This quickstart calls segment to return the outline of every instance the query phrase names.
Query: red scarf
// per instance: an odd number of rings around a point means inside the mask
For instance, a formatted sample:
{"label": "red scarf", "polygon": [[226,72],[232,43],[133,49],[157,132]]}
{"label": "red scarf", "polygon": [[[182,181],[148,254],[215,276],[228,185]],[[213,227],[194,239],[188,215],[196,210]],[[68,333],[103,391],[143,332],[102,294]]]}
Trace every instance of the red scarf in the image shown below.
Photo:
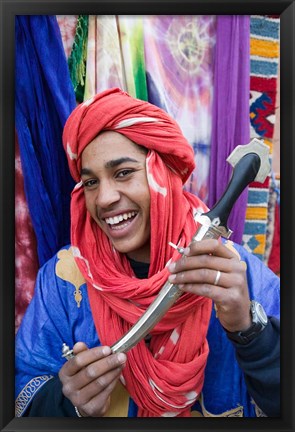
{"label": "red scarf", "polygon": [[[65,126],[63,139],[72,175],[78,183],[72,193],[71,216],[71,239],[77,263],[87,282],[89,297],[95,325],[102,344],[112,345],[130,329],[154,299],[167,280],[169,273],[166,267],[168,261],[179,259],[179,253],[169,246],[169,241],[182,246],[187,246],[197,228],[193,215],[197,209],[206,210],[205,205],[196,197],[183,190],[183,185],[194,168],[194,158],[193,151],[176,123],[162,110],[146,102],[132,98],[126,93],[118,89],[110,89],[83,103],[74,110]],[[198,397],[202,389],[208,350],[206,337],[212,306],[210,299],[184,293],[151,332],[152,337],[149,348],[143,340],[127,353],[128,360],[120,379],[139,408],[138,416],[190,416],[190,408]],[[149,278],[141,280],[136,278],[125,255],[118,253],[112,246],[107,237],[93,220],[86,209],[83,188],[80,181],[81,151],[103,130],[112,130],[123,134],[136,143],[149,149],[146,164],[151,200],[151,250]]]}

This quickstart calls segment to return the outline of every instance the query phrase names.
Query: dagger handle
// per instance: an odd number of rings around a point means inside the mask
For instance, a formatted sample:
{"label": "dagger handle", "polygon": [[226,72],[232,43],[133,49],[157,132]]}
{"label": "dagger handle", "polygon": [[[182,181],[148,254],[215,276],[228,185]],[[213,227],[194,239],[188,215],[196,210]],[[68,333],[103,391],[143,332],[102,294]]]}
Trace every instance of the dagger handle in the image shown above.
{"label": "dagger handle", "polygon": [[242,192],[255,178],[260,168],[261,160],[257,153],[248,153],[241,158],[235,166],[232,172],[232,176],[228,185],[222,196],[209,212],[204,214],[213,222],[214,220],[219,219],[218,225],[225,227],[227,227],[228,218],[233,206]]}

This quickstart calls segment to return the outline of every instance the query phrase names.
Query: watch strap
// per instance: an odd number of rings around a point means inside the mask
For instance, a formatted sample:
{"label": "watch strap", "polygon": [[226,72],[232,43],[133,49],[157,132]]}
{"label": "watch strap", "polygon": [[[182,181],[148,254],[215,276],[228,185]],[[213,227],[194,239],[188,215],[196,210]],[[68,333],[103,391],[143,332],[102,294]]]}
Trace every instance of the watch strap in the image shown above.
{"label": "watch strap", "polygon": [[[267,318],[265,313],[262,307],[259,303],[255,301],[251,301],[250,306],[250,311],[252,318],[252,325],[247,329],[243,331],[230,332],[225,329],[228,338],[231,340],[244,345],[247,344],[254,339],[263,331],[267,324]],[[256,311],[256,307],[263,311],[263,315],[266,317],[260,318]]]}
{"label": "watch strap", "polygon": [[231,340],[232,340],[241,344],[247,344],[255,338],[265,327],[259,322],[255,323],[253,323],[248,329],[244,331],[230,332],[226,331],[227,337]]}

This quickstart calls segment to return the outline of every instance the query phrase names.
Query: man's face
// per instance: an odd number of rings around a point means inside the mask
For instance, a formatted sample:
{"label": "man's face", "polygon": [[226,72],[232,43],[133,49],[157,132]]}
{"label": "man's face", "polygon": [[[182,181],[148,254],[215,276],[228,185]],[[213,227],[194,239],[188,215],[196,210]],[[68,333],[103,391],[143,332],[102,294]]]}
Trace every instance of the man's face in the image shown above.
{"label": "man's face", "polygon": [[150,195],[146,172],[146,152],[126,137],[116,132],[106,131],[97,136],[83,151],[81,159],[81,176],[83,184],[87,209],[93,218],[109,238],[116,250],[122,253],[126,253],[130,258],[144,262],[149,262],[150,256]]}

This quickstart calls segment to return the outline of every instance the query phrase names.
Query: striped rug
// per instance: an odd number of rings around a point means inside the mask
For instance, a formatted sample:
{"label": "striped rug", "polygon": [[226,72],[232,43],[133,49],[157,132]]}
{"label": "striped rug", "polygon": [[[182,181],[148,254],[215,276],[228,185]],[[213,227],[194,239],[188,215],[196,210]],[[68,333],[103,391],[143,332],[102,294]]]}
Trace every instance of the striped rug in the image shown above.
{"label": "striped rug", "polygon": [[[277,88],[277,82],[279,66],[279,32],[280,24],[279,17],[275,16],[251,16],[250,27],[250,138],[262,138],[270,149],[270,160],[272,163],[272,154],[273,138],[275,119],[275,107]],[[270,183],[270,175],[263,184],[254,182],[250,184],[246,214],[246,220],[243,238],[242,242],[244,247],[263,261],[265,261],[266,238],[268,218],[268,210]]]}

